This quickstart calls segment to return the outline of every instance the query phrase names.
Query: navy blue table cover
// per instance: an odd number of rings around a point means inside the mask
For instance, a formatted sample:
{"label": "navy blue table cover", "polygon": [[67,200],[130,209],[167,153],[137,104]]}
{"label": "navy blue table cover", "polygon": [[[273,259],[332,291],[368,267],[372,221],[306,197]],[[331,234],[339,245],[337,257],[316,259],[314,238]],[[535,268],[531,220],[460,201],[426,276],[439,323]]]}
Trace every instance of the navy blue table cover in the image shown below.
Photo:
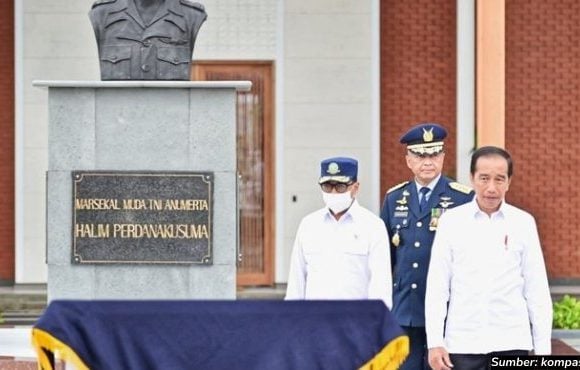
{"label": "navy blue table cover", "polygon": [[178,369],[198,370],[241,369],[245,370],[310,369],[397,369],[408,353],[408,340],[382,301],[131,301],[91,301],[53,300],[33,327],[32,340],[37,351],[42,369],[52,369],[50,354],[56,351],[60,357],[75,364],[78,369],[111,370],[153,369],[166,370]]}

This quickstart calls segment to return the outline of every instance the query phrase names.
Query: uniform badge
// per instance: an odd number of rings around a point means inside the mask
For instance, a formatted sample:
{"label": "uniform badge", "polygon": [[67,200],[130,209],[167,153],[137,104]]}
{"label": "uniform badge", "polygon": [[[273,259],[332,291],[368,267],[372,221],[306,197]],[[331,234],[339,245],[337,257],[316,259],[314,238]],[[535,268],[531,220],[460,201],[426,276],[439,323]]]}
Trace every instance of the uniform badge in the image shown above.
{"label": "uniform badge", "polygon": [[437,228],[439,219],[444,212],[444,209],[440,208],[432,208],[431,211],[431,218],[429,224],[429,230],[434,232]]}
{"label": "uniform badge", "polygon": [[437,229],[438,221],[442,214],[450,208],[447,208],[455,203],[451,201],[451,197],[440,197],[440,199],[439,204],[440,208],[433,208],[431,211],[431,219],[429,225],[429,230],[434,231]]}
{"label": "uniform badge", "polygon": [[396,201],[397,204],[399,204],[396,208],[397,211],[404,211],[408,210],[408,206],[407,205],[408,203],[406,195],[403,194],[403,196],[401,199],[397,200]]}
{"label": "uniform badge", "polygon": [[448,186],[454,190],[461,192],[465,194],[469,194],[474,190],[470,187],[457,182],[450,182]]}
{"label": "uniform badge", "polygon": [[441,197],[440,200],[439,205],[443,208],[448,208],[449,206],[454,204],[454,202],[452,202],[450,197]]}
{"label": "uniform badge", "polygon": [[340,173],[340,169],[338,164],[336,162],[332,162],[328,165],[327,172],[328,174],[333,175]]}
{"label": "uniform badge", "polygon": [[406,205],[408,203],[406,197],[406,195],[402,195],[404,196],[400,199],[395,201],[397,202],[396,203],[400,204],[401,205]]}
{"label": "uniform badge", "polygon": [[423,138],[424,142],[429,142],[433,141],[434,137],[433,128],[432,126],[430,130],[423,128]]}
{"label": "uniform badge", "polygon": [[397,225],[397,229],[391,240],[392,244],[396,247],[398,247],[400,244],[400,237],[399,233],[400,225]]}

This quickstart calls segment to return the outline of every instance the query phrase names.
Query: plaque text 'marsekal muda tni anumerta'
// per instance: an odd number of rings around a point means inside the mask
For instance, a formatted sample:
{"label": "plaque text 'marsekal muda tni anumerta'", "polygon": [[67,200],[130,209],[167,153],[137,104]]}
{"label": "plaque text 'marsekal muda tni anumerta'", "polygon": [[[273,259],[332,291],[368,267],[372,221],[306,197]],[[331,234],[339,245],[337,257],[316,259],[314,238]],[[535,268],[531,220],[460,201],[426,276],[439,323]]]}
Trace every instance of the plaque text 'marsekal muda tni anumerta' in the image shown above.
{"label": "plaque text 'marsekal muda tni anumerta'", "polygon": [[212,264],[212,256],[213,172],[152,172],[74,171],[72,175],[73,179],[73,226],[72,261],[79,264],[90,263],[148,263],[171,264]]}

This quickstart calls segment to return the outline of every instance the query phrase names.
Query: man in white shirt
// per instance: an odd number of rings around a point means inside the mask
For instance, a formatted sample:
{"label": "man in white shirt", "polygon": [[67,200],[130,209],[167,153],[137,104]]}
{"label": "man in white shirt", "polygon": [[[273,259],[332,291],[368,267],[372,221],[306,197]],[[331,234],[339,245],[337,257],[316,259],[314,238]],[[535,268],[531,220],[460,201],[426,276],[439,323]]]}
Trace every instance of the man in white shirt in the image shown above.
{"label": "man in white shirt", "polygon": [[474,201],[448,211],[440,219],[433,246],[427,281],[427,289],[425,307],[427,340],[429,351],[429,364],[435,370],[487,370],[488,357],[498,355],[526,355],[532,348],[537,356],[551,353],[552,306],[542,252],[535,220],[530,214],[505,202],[505,196],[512,178],[513,166],[510,154],[501,148],[488,146],[476,150],[471,158],[470,178],[476,194]]}
{"label": "man in white shirt", "polygon": [[321,176],[319,180],[325,207],[304,217],[299,226],[296,236],[292,255],[286,295],[286,300],[343,299],[353,300],[360,299],[381,299],[389,309],[392,305],[392,280],[390,268],[390,254],[388,244],[388,235],[383,221],[356,201],[359,185],[357,180],[358,166],[356,159],[344,157],[335,157],[321,161]]}

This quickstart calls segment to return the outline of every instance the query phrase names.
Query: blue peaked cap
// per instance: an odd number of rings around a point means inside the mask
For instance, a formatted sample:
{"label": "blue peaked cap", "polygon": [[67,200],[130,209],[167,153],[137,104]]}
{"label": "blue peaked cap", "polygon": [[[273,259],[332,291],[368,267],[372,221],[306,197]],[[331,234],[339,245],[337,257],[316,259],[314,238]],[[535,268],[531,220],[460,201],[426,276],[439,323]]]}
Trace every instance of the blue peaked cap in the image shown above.
{"label": "blue peaked cap", "polygon": [[447,136],[447,132],[444,127],[436,123],[421,123],[412,127],[400,138],[400,142],[407,145],[407,149],[411,152],[418,155],[434,155],[443,151],[444,140]]}
{"label": "blue peaked cap", "polygon": [[319,182],[321,184],[325,182],[333,181],[343,183],[349,183],[357,180],[358,162],[356,159],[347,157],[333,157],[321,161],[321,172]]}

